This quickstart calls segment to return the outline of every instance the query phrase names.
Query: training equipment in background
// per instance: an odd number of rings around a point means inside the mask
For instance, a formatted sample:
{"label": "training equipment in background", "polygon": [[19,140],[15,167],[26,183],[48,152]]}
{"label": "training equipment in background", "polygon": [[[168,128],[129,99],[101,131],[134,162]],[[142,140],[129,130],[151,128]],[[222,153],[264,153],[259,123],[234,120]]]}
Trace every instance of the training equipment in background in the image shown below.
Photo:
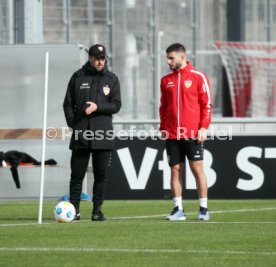
{"label": "training equipment in background", "polygon": [[[0,151],[0,167],[10,167],[11,173],[17,189],[21,188],[18,172],[17,168],[19,167],[17,166],[37,166],[41,165],[41,162],[37,160],[28,154],[26,153],[14,150],[11,150],[6,152]],[[45,165],[49,165],[53,166],[58,164],[57,163],[54,159],[49,159],[44,162]]]}
{"label": "training equipment in background", "polygon": [[56,221],[60,223],[66,223],[71,222],[74,220],[76,213],[74,206],[69,202],[67,201],[61,201],[63,202],[59,202],[55,207],[53,211],[54,215]]}
{"label": "training equipment in background", "polygon": [[[81,201],[90,201],[92,200],[92,196],[89,195],[89,194],[82,192],[81,195]],[[70,201],[70,195],[68,194],[63,195],[59,200],[62,201]]]}
{"label": "training equipment in background", "polygon": [[231,104],[234,117],[269,117],[276,116],[276,44],[268,43],[257,43],[235,42],[215,42],[215,45],[221,54],[222,62],[225,68],[230,92]]}

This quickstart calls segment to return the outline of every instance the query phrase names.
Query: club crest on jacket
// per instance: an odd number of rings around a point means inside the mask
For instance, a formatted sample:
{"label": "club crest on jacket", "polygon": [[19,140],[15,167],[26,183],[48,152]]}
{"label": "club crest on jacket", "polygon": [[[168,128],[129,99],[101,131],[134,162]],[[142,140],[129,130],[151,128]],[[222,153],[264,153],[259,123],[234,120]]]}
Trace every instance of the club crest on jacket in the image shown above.
{"label": "club crest on jacket", "polygon": [[107,85],[103,87],[103,91],[104,95],[108,95],[110,92],[110,87]]}
{"label": "club crest on jacket", "polygon": [[185,80],[184,83],[186,88],[187,88],[191,87],[192,83],[192,81],[190,80]]}

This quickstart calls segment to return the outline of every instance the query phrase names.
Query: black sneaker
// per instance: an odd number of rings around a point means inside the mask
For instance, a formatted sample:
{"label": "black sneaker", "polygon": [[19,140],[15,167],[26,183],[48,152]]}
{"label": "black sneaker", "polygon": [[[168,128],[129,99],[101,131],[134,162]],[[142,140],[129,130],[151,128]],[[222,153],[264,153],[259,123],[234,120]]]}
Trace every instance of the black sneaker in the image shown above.
{"label": "black sneaker", "polygon": [[92,215],[91,220],[94,221],[103,221],[107,219],[105,218],[104,215],[100,209],[101,208],[94,208],[92,212]]}
{"label": "black sneaker", "polygon": [[198,214],[198,218],[199,220],[208,221],[210,219],[209,212],[207,208],[200,207],[199,210]]}
{"label": "black sneaker", "polygon": [[80,205],[79,201],[71,200],[70,199],[70,203],[75,207],[76,216],[75,214],[74,220],[78,221],[79,219],[80,221],[80,207],[79,209]]}

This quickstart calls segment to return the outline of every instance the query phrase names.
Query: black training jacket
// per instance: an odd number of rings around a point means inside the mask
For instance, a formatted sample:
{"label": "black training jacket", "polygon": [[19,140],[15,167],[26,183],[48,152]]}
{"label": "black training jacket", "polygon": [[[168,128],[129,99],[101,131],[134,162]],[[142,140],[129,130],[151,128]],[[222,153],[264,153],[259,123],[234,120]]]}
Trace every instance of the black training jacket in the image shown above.
{"label": "black training jacket", "polygon": [[[103,149],[114,150],[114,141],[111,133],[113,129],[112,122],[112,114],[119,112],[121,105],[120,84],[117,76],[111,72],[105,67],[104,71],[98,72],[92,69],[88,61],[84,66],[73,74],[69,82],[63,105],[66,121],[68,126],[73,129],[70,145],[70,149],[86,148],[91,149]],[[96,111],[89,115],[84,114],[87,106],[86,101],[91,101],[97,104],[98,108]]]}

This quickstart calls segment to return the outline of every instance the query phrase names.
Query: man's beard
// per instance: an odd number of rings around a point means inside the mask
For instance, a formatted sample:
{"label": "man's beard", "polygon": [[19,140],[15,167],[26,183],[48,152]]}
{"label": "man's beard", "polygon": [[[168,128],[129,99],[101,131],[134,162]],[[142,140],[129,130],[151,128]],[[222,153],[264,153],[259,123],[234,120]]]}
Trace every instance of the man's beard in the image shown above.
{"label": "man's beard", "polygon": [[96,66],[94,67],[97,71],[101,72],[104,68],[104,66]]}
{"label": "man's beard", "polygon": [[171,70],[175,70],[181,68],[182,64],[179,62],[175,64],[176,65],[172,67],[171,65],[170,67]]}
{"label": "man's beard", "polygon": [[104,65],[100,70],[95,67],[97,66],[91,66],[91,68],[93,71],[93,72],[101,74],[101,73],[105,72],[106,68],[106,65]]}

